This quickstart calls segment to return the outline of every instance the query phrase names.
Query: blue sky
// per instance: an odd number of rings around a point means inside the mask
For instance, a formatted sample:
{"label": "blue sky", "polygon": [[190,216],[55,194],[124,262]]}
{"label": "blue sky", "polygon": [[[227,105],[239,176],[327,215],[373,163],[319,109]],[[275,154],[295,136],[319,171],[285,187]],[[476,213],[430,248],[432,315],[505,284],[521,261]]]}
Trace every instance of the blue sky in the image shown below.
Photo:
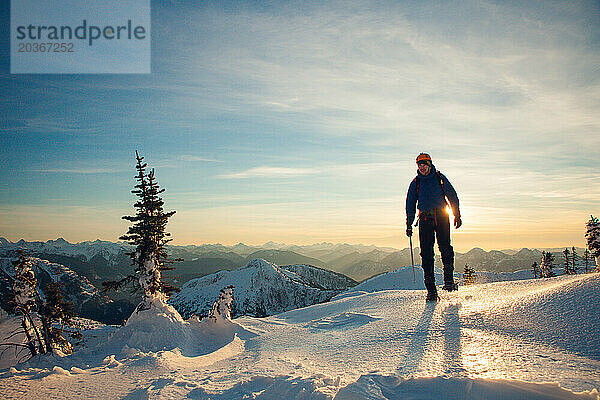
{"label": "blue sky", "polygon": [[[147,75],[10,75],[8,54],[8,23],[1,24],[0,81],[0,234],[14,241],[20,238],[44,240],[61,236],[73,241],[101,239],[114,240],[127,229],[120,216],[131,213],[134,153],[137,148],[155,169],[168,209],[178,210],[168,226],[176,243],[261,243],[271,240],[290,243],[347,242],[405,247],[404,202],[407,187],[415,173],[414,157],[425,150],[458,190],[465,225],[453,235],[456,249],[583,245],[584,224],[591,213],[600,213],[600,134],[600,17],[598,2],[360,2],[299,3],[293,2],[152,2],[152,73]],[[8,22],[8,2],[2,1],[2,19]]]}

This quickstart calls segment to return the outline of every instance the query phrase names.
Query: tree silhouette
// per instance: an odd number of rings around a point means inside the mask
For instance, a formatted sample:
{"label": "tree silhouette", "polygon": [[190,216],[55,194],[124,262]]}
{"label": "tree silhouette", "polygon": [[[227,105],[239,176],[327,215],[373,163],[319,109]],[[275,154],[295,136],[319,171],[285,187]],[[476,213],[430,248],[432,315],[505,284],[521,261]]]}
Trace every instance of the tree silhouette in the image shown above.
{"label": "tree silhouette", "polygon": [[565,248],[565,249],[563,252],[565,260],[564,274],[572,274],[572,272],[570,266],[570,252],[568,248]]}
{"label": "tree silhouette", "polygon": [[577,249],[573,246],[571,250],[571,261],[572,273],[575,274],[577,273],[578,269],[577,263],[580,258],[577,253],[576,250]]}
{"label": "tree silhouette", "polygon": [[585,273],[588,273],[588,271],[590,264],[591,254],[589,250],[590,249],[585,249],[584,253],[584,257]]}
{"label": "tree silhouette", "polygon": [[592,215],[590,219],[586,224],[586,233],[585,235],[587,243],[587,247],[590,252],[591,256],[595,258],[596,264],[596,271],[600,273],[600,222],[597,218]]}
{"label": "tree silhouette", "polygon": [[539,277],[541,277],[541,272],[537,262],[534,262],[532,265],[532,272],[534,279]]}

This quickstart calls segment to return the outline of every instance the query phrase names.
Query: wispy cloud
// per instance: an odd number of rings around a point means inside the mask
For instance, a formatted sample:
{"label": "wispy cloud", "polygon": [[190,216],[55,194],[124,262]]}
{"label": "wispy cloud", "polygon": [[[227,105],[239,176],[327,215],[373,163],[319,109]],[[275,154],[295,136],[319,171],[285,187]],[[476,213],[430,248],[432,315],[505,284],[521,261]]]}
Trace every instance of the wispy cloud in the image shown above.
{"label": "wispy cloud", "polygon": [[191,155],[187,154],[189,155],[181,155],[178,157],[181,161],[188,162],[218,162],[218,160],[209,158],[207,158],[195,155]]}
{"label": "wispy cloud", "polygon": [[121,170],[105,168],[56,168],[54,169],[35,169],[31,170],[32,172],[47,173],[54,173],[75,174],[108,174],[124,172]]}
{"label": "wispy cloud", "polygon": [[239,179],[261,177],[296,177],[302,175],[317,175],[315,174],[336,176],[365,175],[372,174],[383,171],[396,171],[405,164],[401,162],[381,162],[379,163],[332,164],[325,164],[307,168],[296,168],[268,166],[260,166],[251,168],[243,171],[219,175],[218,178],[229,179]]}
{"label": "wispy cloud", "polygon": [[[442,142],[453,148],[461,145],[468,150],[475,144],[487,143],[495,148],[513,152],[516,157],[536,149],[558,153],[552,144],[567,139],[581,146],[580,152],[589,152],[600,144],[600,136],[589,134],[600,129],[599,107],[599,84],[584,77],[593,75],[600,58],[584,44],[590,37],[577,21],[585,7],[567,6],[563,13],[571,18],[557,18],[541,10],[477,1],[469,1],[469,7],[479,18],[468,19],[461,29],[461,15],[450,5],[423,5],[420,13],[402,5],[378,9],[375,5],[356,2],[351,7],[321,6],[308,7],[303,14],[291,11],[284,6],[272,12],[243,11],[234,15],[201,11],[197,17],[208,22],[201,29],[214,33],[205,43],[200,44],[181,67],[183,73],[201,70],[202,81],[210,75],[228,96],[211,98],[229,109],[270,119],[277,118],[287,125],[301,122],[329,135],[351,135],[364,137],[367,145],[399,147],[405,145],[439,146]],[[185,100],[205,105],[206,99],[200,94]],[[225,47],[216,45],[221,37],[228,37]],[[236,27],[236,35],[229,35],[231,25]],[[448,21],[447,13],[459,20]]]}
{"label": "wispy cloud", "polygon": [[242,179],[260,177],[292,177],[300,175],[304,175],[318,173],[319,169],[303,168],[272,167],[266,166],[262,166],[260,167],[256,167],[245,171],[234,173],[220,175],[219,177],[225,179]]}

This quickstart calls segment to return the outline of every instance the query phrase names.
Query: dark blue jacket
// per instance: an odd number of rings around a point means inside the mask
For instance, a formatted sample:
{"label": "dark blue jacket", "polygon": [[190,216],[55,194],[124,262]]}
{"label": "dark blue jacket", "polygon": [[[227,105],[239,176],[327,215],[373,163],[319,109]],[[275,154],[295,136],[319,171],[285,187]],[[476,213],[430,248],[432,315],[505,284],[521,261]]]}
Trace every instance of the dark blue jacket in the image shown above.
{"label": "dark blue jacket", "polygon": [[[409,187],[406,200],[406,204],[407,226],[411,226],[414,220],[417,206],[420,212],[424,212],[439,208],[445,208],[447,197],[455,217],[460,215],[459,206],[459,200],[455,190],[449,181],[444,175],[440,173],[444,183],[444,188],[441,187],[439,178],[437,176],[436,169],[432,164],[429,174],[425,176],[421,174],[417,171],[418,176],[412,181]],[[417,200],[417,178],[420,182]]]}

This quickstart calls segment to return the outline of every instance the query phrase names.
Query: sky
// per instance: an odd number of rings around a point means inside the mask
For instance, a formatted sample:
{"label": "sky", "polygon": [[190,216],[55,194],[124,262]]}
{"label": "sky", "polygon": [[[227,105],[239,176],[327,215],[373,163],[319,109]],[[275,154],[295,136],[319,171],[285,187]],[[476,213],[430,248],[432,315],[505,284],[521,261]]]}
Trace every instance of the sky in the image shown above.
{"label": "sky", "polygon": [[326,241],[406,247],[404,203],[408,186],[416,174],[415,157],[426,151],[458,192],[464,226],[452,233],[455,250],[583,246],[586,220],[600,213],[600,15],[598,2],[428,1],[225,2],[189,1],[152,2],[152,65],[150,74],[10,74],[9,39],[9,2],[2,0],[0,16],[0,235],[11,240],[117,240],[128,228],[121,216],[132,215],[136,149],[156,172],[167,210],[177,210],[167,226],[175,244],[284,242],[302,245]]}

